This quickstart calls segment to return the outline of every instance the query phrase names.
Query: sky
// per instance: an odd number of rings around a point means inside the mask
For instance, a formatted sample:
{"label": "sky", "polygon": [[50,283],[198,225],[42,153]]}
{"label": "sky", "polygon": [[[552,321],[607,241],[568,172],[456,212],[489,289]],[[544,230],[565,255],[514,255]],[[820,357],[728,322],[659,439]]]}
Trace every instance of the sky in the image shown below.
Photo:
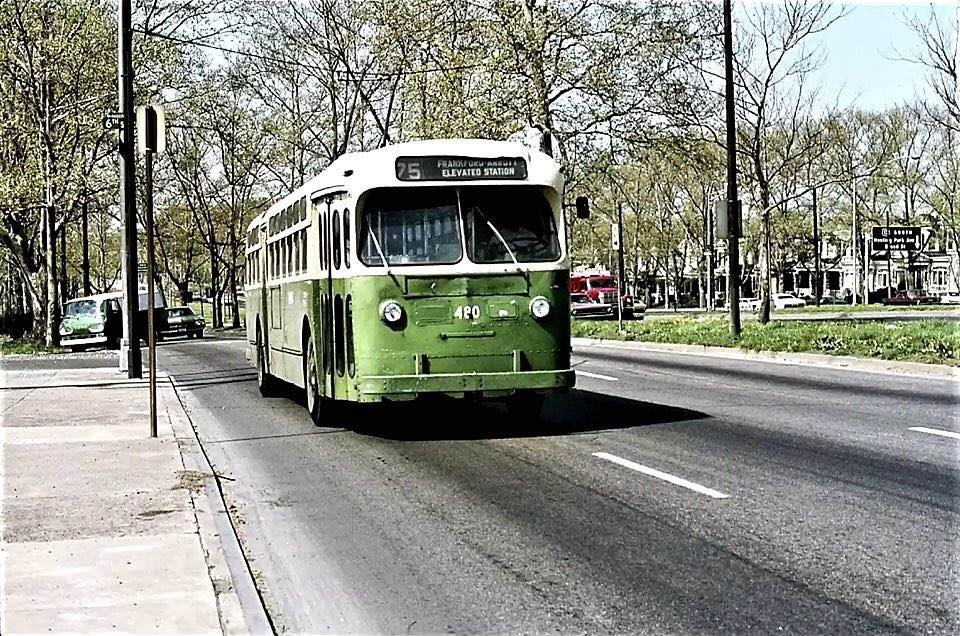
{"label": "sky", "polygon": [[[904,15],[926,17],[932,8],[929,2],[896,3],[848,3],[849,14],[834,24],[820,39],[825,59],[825,63],[820,75],[823,88],[822,96],[826,99],[840,95],[840,106],[852,105],[868,110],[881,110],[915,100],[915,96],[929,92],[922,66],[897,59],[914,56],[920,45],[918,37],[904,24]],[[932,6],[944,20],[955,19],[956,3],[941,2]]]}

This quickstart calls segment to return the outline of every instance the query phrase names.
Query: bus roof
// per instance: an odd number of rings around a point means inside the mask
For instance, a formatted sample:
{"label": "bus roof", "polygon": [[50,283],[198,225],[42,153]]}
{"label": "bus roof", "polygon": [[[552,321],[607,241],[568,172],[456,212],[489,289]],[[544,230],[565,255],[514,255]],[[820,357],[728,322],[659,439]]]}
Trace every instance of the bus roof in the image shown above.
{"label": "bus roof", "polygon": [[76,301],[92,300],[97,301],[114,298],[122,298],[122,292],[107,292],[109,293],[104,293],[85,296],[68,299],[64,304]]}
{"label": "bus roof", "polygon": [[[286,196],[280,199],[249,223],[248,231],[302,198],[339,190],[362,192],[375,187],[411,187],[427,185],[476,184],[491,185],[530,184],[562,189],[564,181],[560,165],[550,156],[516,142],[476,139],[437,139],[405,142],[363,152],[348,153],[338,158],[320,173]],[[401,181],[396,176],[396,159],[407,156],[414,157],[436,156],[485,159],[506,158],[522,158],[526,163],[527,173],[524,179],[501,180],[483,179],[452,181],[431,180]]]}

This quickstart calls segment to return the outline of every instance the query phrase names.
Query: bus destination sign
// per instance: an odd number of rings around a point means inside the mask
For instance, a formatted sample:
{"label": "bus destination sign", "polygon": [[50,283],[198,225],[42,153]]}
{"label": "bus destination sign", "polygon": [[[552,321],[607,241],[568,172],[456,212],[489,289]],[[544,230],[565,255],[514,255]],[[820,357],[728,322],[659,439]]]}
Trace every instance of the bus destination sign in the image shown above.
{"label": "bus destination sign", "polygon": [[457,181],[480,180],[521,180],[527,178],[527,165],[525,160],[519,157],[479,158],[448,156],[421,156],[417,157],[398,157],[396,161],[396,178],[402,181]]}

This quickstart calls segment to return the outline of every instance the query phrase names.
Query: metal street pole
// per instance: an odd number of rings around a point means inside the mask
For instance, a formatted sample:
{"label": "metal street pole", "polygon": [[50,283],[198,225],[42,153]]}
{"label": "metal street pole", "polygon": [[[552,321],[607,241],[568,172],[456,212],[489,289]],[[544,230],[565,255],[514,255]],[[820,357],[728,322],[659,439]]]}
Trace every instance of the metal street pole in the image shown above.
{"label": "metal street pole", "polygon": [[81,269],[83,290],[84,296],[89,296],[92,292],[90,276],[89,243],[89,230],[88,223],[89,201],[89,193],[84,187],[81,214],[81,237],[82,259]]}
{"label": "metal street pole", "polygon": [[812,190],[813,214],[814,253],[815,273],[815,280],[813,288],[816,306],[820,307],[821,303],[822,287],[821,258],[821,242],[819,228],[819,218],[817,204],[817,190],[815,186]]}
{"label": "metal street pole", "polygon": [[851,247],[853,262],[853,290],[852,305],[858,305],[858,289],[859,285],[858,270],[858,258],[859,242],[857,239],[857,223],[858,219],[857,208],[857,179],[856,174],[853,178],[853,222]]}
{"label": "metal street pole", "polygon": [[153,151],[148,149],[145,154],[146,202],[147,264],[147,293],[148,297],[147,320],[148,337],[149,401],[150,437],[157,437],[156,372],[156,348],[154,288],[155,261],[154,244],[153,172]]}
{"label": "metal street pole", "polygon": [[736,163],[736,141],[733,67],[732,22],[731,0],[723,0],[724,35],[725,93],[727,168],[727,208],[729,232],[728,247],[728,300],[730,320],[730,333],[735,340],[741,336],[741,326],[739,304],[739,285],[740,279],[739,266],[740,210],[737,188]]}
{"label": "metal street pole", "polygon": [[623,216],[622,203],[618,203],[617,210],[617,226],[618,238],[617,245],[618,267],[618,283],[617,287],[618,299],[618,331],[623,331],[623,298],[625,286],[625,264],[623,244]]}
{"label": "metal street pole", "polygon": [[138,277],[138,251],[135,181],[135,170],[133,82],[131,10],[131,0],[120,0],[118,8],[118,26],[119,36],[118,57],[119,105],[122,121],[120,133],[120,206],[124,225],[123,240],[123,274],[124,308],[123,335],[120,353],[121,370],[125,366],[129,379],[142,378],[142,359],[136,325],[136,319],[139,308]]}
{"label": "metal street pole", "polygon": [[890,207],[888,206],[886,210],[886,225],[887,231],[886,235],[887,237],[886,241],[887,255],[887,297],[888,299],[892,297],[892,288],[893,284],[892,275],[892,253],[890,237]]}

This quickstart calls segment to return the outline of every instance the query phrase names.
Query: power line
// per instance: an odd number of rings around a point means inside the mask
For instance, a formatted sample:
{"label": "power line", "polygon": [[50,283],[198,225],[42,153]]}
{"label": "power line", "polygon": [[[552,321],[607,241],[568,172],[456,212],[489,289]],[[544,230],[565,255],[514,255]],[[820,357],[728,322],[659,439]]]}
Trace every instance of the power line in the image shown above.
{"label": "power line", "polygon": [[307,69],[323,73],[332,73],[340,76],[346,81],[352,81],[356,82],[388,79],[400,76],[418,75],[466,70],[483,67],[484,65],[479,63],[415,70],[399,70],[392,72],[361,73],[365,77],[355,77],[356,73],[324,67],[288,59],[244,51],[204,42],[179,38],[169,35],[147,31],[142,29],[133,29],[137,33],[150,37],[170,41],[178,44],[198,47],[279,64],[287,67]]}

